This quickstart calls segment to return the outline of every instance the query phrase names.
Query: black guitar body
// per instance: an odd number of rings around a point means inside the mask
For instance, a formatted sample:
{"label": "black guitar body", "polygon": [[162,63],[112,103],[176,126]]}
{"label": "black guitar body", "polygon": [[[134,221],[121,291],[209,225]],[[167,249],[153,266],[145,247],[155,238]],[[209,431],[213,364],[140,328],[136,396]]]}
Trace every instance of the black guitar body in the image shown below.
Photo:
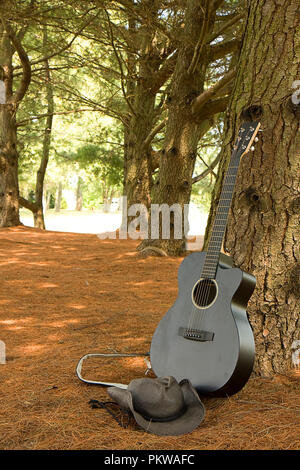
{"label": "black guitar body", "polygon": [[[244,386],[252,372],[255,354],[255,346],[252,330],[248,320],[246,309],[247,303],[255,287],[256,282],[254,277],[233,266],[231,258],[221,254],[214,281],[215,293],[208,301],[209,305],[199,309],[195,304],[192,292],[199,278],[205,259],[205,252],[195,252],[184,259],[179,269],[178,276],[179,291],[176,301],[159,323],[152,339],[150,355],[152,368],[157,376],[174,376],[178,381],[187,377],[200,394],[219,396],[224,396],[236,393]],[[193,321],[191,328],[191,312]]]}

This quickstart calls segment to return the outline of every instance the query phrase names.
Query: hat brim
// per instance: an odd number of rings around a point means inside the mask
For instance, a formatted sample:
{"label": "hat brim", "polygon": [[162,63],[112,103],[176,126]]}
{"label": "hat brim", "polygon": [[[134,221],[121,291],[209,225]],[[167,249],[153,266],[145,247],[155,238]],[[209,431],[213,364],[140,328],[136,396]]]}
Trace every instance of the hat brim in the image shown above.
{"label": "hat brim", "polygon": [[134,408],[131,392],[126,389],[121,389],[114,387],[109,387],[107,390],[111,398],[118,402],[119,405],[123,408],[131,411],[137,423],[148,432],[160,435],[178,435],[190,433],[203,421],[205,414],[205,409],[196,391],[188,380],[185,379],[180,382],[186,408],[184,413],[177,418],[171,421],[154,421],[146,419],[138,412]]}

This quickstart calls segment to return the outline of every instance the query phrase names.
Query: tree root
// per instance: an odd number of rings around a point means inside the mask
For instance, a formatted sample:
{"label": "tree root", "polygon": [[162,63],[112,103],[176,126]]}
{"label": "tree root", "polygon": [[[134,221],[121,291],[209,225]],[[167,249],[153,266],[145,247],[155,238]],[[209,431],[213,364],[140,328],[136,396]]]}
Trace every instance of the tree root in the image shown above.
{"label": "tree root", "polygon": [[152,254],[150,253],[147,254],[147,252],[152,252],[156,253],[156,256],[168,256],[166,252],[162,249],[155,246],[146,246],[146,247],[141,249],[140,251],[140,255],[143,256],[147,256]]}

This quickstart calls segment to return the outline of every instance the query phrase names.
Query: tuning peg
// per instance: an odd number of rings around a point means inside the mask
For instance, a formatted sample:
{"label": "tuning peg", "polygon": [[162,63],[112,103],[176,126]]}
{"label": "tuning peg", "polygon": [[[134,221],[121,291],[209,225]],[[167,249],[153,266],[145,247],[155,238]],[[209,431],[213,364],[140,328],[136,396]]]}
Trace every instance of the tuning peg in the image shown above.
{"label": "tuning peg", "polygon": [[257,137],[255,137],[254,141],[257,142],[259,141],[259,138]]}
{"label": "tuning peg", "polygon": [[255,149],[255,148],[253,145],[250,149],[253,153]]}

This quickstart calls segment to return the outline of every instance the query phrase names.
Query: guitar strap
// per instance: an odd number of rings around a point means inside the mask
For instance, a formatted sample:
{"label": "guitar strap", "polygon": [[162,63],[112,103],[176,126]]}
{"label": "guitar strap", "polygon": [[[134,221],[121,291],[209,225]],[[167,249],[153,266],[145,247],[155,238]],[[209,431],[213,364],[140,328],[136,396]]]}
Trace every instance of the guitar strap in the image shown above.
{"label": "guitar strap", "polygon": [[145,374],[147,374],[151,367],[150,363],[148,359],[146,359],[151,353],[91,353],[85,355],[81,357],[77,365],[76,370],[76,374],[79,379],[83,382],[89,384],[104,386],[111,387],[118,387],[126,390],[128,385],[119,383],[108,382],[91,380],[85,379],[82,375],[82,368],[83,362],[87,359],[91,357],[116,357],[114,358],[121,357],[144,357],[145,361],[147,365],[147,369]]}

